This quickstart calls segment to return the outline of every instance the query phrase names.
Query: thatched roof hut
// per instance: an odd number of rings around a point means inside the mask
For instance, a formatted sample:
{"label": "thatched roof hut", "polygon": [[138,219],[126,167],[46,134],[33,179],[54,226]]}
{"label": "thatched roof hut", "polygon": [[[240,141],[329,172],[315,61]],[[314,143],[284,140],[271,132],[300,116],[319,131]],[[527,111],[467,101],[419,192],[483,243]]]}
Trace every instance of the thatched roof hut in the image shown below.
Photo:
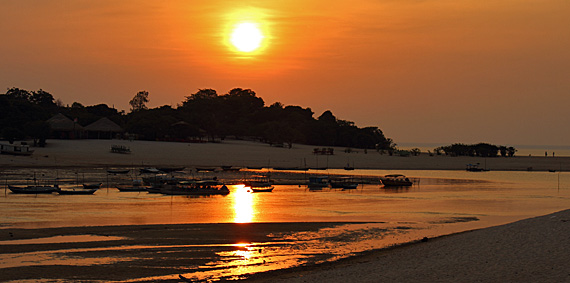
{"label": "thatched roof hut", "polygon": [[84,128],[88,133],[89,138],[112,138],[114,134],[121,133],[125,131],[118,125],[109,119],[104,117],[89,125]]}
{"label": "thatched roof hut", "polygon": [[47,119],[47,123],[51,126],[50,127],[53,132],[52,136],[56,138],[68,139],[81,138],[81,133],[85,130],[82,126],[60,113],[59,113],[48,120]]}

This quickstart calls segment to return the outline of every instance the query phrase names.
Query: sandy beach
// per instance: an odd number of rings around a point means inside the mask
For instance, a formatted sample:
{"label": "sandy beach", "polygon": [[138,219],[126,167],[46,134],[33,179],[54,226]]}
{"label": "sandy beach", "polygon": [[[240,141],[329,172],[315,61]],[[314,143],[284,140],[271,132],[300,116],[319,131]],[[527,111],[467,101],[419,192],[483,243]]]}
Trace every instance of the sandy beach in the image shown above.
{"label": "sandy beach", "polygon": [[252,278],[251,282],[566,282],[570,281],[570,215],[570,209],[556,213],[519,221],[510,224],[446,236],[384,250],[371,252],[362,256],[316,267],[300,268],[289,271],[279,271],[272,274],[261,274]]}
{"label": "sandy beach", "polygon": [[[48,140],[48,145],[44,148],[37,148],[31,157],[17,157],[6,155],[0,155],[0,164],[3,168],[16,167],[119,167],[176,166],[197,167],[201,166],[274,167],[314,167],[343,168],[348,165],[360,169],[457,170],[465,170],[467,164],[477,164],[491,170],[543,171],[554,170],[570,171],[570,157],[540,157],[518,156],[510,158],[488,158],[466,157],[430,156],[426,153],[416,156],[406,157],[382,155],[372,150],[367,151],[354,149],[349,153],[345,152],[346,148],[334,148],[334,155],[313,155],[314,149],[323,147],[295,144],[292,148],[272,147],[266,144],[248,141],[226,140],[220,143],[178,143],[142,141],[108,140]],[[110,148],[114,145],[126,146],[132,150],[130,154],[111,153]]]}
{"label": "sandy beach", "polygon": [[[255,282],[504,282],[562,282],[570,280],[570,252],[568,243],[570,232],[570,209],[552,214],[524,220],[509,224],[435,238],[386,249],[372,251],[335,262],[260,273],[245,279]],[[46,148],[38,148],[31,157],[0,156],[0,170],[16,168],[80,168],[182,166],[189,168],[204,166],[315,167],[342,168],[348,164],[360,169],[437,170],[464,170],[466,164],[478,164],[494,171],[528,171],[569,170],[570,157],[555,157],[474,158],[420,155],[412,157],[381,155],[375,151],[346,153],[344,148],[334,148],[334,155],[313,155],[314,146],[296,145],[291,148],[278,148],[255,142],[230,140],[219,143],[174,143],[139,141],[95,140],[50,140]],[[153,225],[85,227],[67,227],[48,229],[0,229],[1,254],[20,254],[36,257],[52,250],[65,251],[70,254],[82,249],[101,248],[95,257],[104,259],[113,254],[113,249],[126,245],[132,246],[198,244],[213,231],[214,235],[223,235],[227,231],[232,231],[226,240],[233,241],[233,236],[244,236],[250,241],[267,241],[267,235],[276,231],[312,231],[332,224],[326,223],[253,224],[250,229],[239,230],[246,226],[232,225],[203,225],[198,232],[193,225]],[[2,269],[0,281],[46,278],[74,280],[128,282],[129,278],[148,276],[148,280],[138,282],[180,282],[175,278],[153,278],[158,275],[185,273],[184,263],[184,251],[164,249],[160,252],[168,255],[160,258],[152,251],[139,250],[133,255],[146,259],[136,266],[120,262],[111,262],[114,272],[107,272],[105,267],[55,265],[26,267],[11,266]],[[107,240],[75,241],[58,243],[18,244],[9,241],[65,236],[88,235],[100,237],[119,237]],[[131,154],[110,153],[111,145],[129,146]]]}

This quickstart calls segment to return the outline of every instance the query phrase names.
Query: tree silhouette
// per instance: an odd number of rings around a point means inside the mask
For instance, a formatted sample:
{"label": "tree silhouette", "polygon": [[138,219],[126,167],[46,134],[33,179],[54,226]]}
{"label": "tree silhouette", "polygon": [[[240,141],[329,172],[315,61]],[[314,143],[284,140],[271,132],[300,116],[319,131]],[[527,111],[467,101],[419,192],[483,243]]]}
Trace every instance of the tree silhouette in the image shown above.
{"label": "tree silhouette", "polygon": [[140,91],[133,97],[134,98],[128,102],[131,106],[131,112],[147,109],[146,103],[150,102],[149,101],[149,97],[148,99],[149,93],[146,91]]}

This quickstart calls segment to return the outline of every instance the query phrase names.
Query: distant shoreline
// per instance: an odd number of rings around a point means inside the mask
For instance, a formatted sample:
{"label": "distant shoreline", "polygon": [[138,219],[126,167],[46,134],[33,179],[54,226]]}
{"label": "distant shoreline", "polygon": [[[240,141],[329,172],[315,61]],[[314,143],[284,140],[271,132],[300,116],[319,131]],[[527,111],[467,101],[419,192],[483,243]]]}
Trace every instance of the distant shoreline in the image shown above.
{"label": "distant shoreline", "polygon": [[[226,140],[221,143],[190,143],[116,140],[48,140],[48,145],[44,148],[35,148],[35,153],[28,157],[5,155],[0,155],[0,168],[57,168],[74,167],[83,168],[183,166],[188,168],[206,166],[211,167],[232,166],[245,168],[249,166],[266,168],[283,167],[299,167],[339,169],[350,166],[356,169],[401,170],[465,170],[467,164],[477,164],[493,171],[570,171],[570,157],[534,156],[496,157],[492,158],[470,157],[431,156],[425,153],[415,156],[406,157],[382,155],[373,150],[354,149],[349,153],[345,152],[346,148],[332,147],[334,155],[315,155],[313,150],[325,147],[295,144],[291,149],[287,148],[272,147],[264,143],[236,140]],[[131,150],[130,154],[111,153],[110,149],[113,144],[127,147]]]}

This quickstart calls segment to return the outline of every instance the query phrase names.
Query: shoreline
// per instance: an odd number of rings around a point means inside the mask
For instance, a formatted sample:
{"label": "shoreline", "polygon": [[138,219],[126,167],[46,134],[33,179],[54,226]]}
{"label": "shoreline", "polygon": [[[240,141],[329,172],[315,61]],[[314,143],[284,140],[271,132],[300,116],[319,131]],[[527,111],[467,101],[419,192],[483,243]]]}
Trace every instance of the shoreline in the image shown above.
{"label": "shoreline", "polygon": [[[189,143],[115,140],[49,140],[46,148],[36,148],[34,154],[28,157],[20,156],[0,155],[0,168],[97,168],[114,167],[118,168],[137,167],[156,167],[185,166],[189,168],[232,166],[245,168],[249,166],[266,168],[285,167],[342,169],[348,165],[357,169],[396,170],[465,170],[467,164],[480,164],[480,167],[496,171],[570,171],[570,157],[543,157],[535,156],[495,157],[491,158],[473,157],[430,156],[426,153],[410,157],[391,156],[371,150],[366,153],[362,150],[353,150],[346,152],[346,148],[333,147],[334,155],[315,155],[313,150],[323,147],[295,144],[291,149],[287,148],[272,147],[264,143],[238,140],[226,140],[220,143]],[[110,149],[114,145],[130,147],[132,154],[111,153]]]}
{"label": "shoreline", "polygon": [[567,282],[570,278],[570,247],[566,244],[570,233],[570,210],[563,210],[555,213],[525,219],[502,225],[444,235],[433,238],[414,241],[390,247],[363,252],[358,255],[336,261],[308,266],[302,266],[252,275],[245,279],[246,282],[369,282],[542,282]]}

